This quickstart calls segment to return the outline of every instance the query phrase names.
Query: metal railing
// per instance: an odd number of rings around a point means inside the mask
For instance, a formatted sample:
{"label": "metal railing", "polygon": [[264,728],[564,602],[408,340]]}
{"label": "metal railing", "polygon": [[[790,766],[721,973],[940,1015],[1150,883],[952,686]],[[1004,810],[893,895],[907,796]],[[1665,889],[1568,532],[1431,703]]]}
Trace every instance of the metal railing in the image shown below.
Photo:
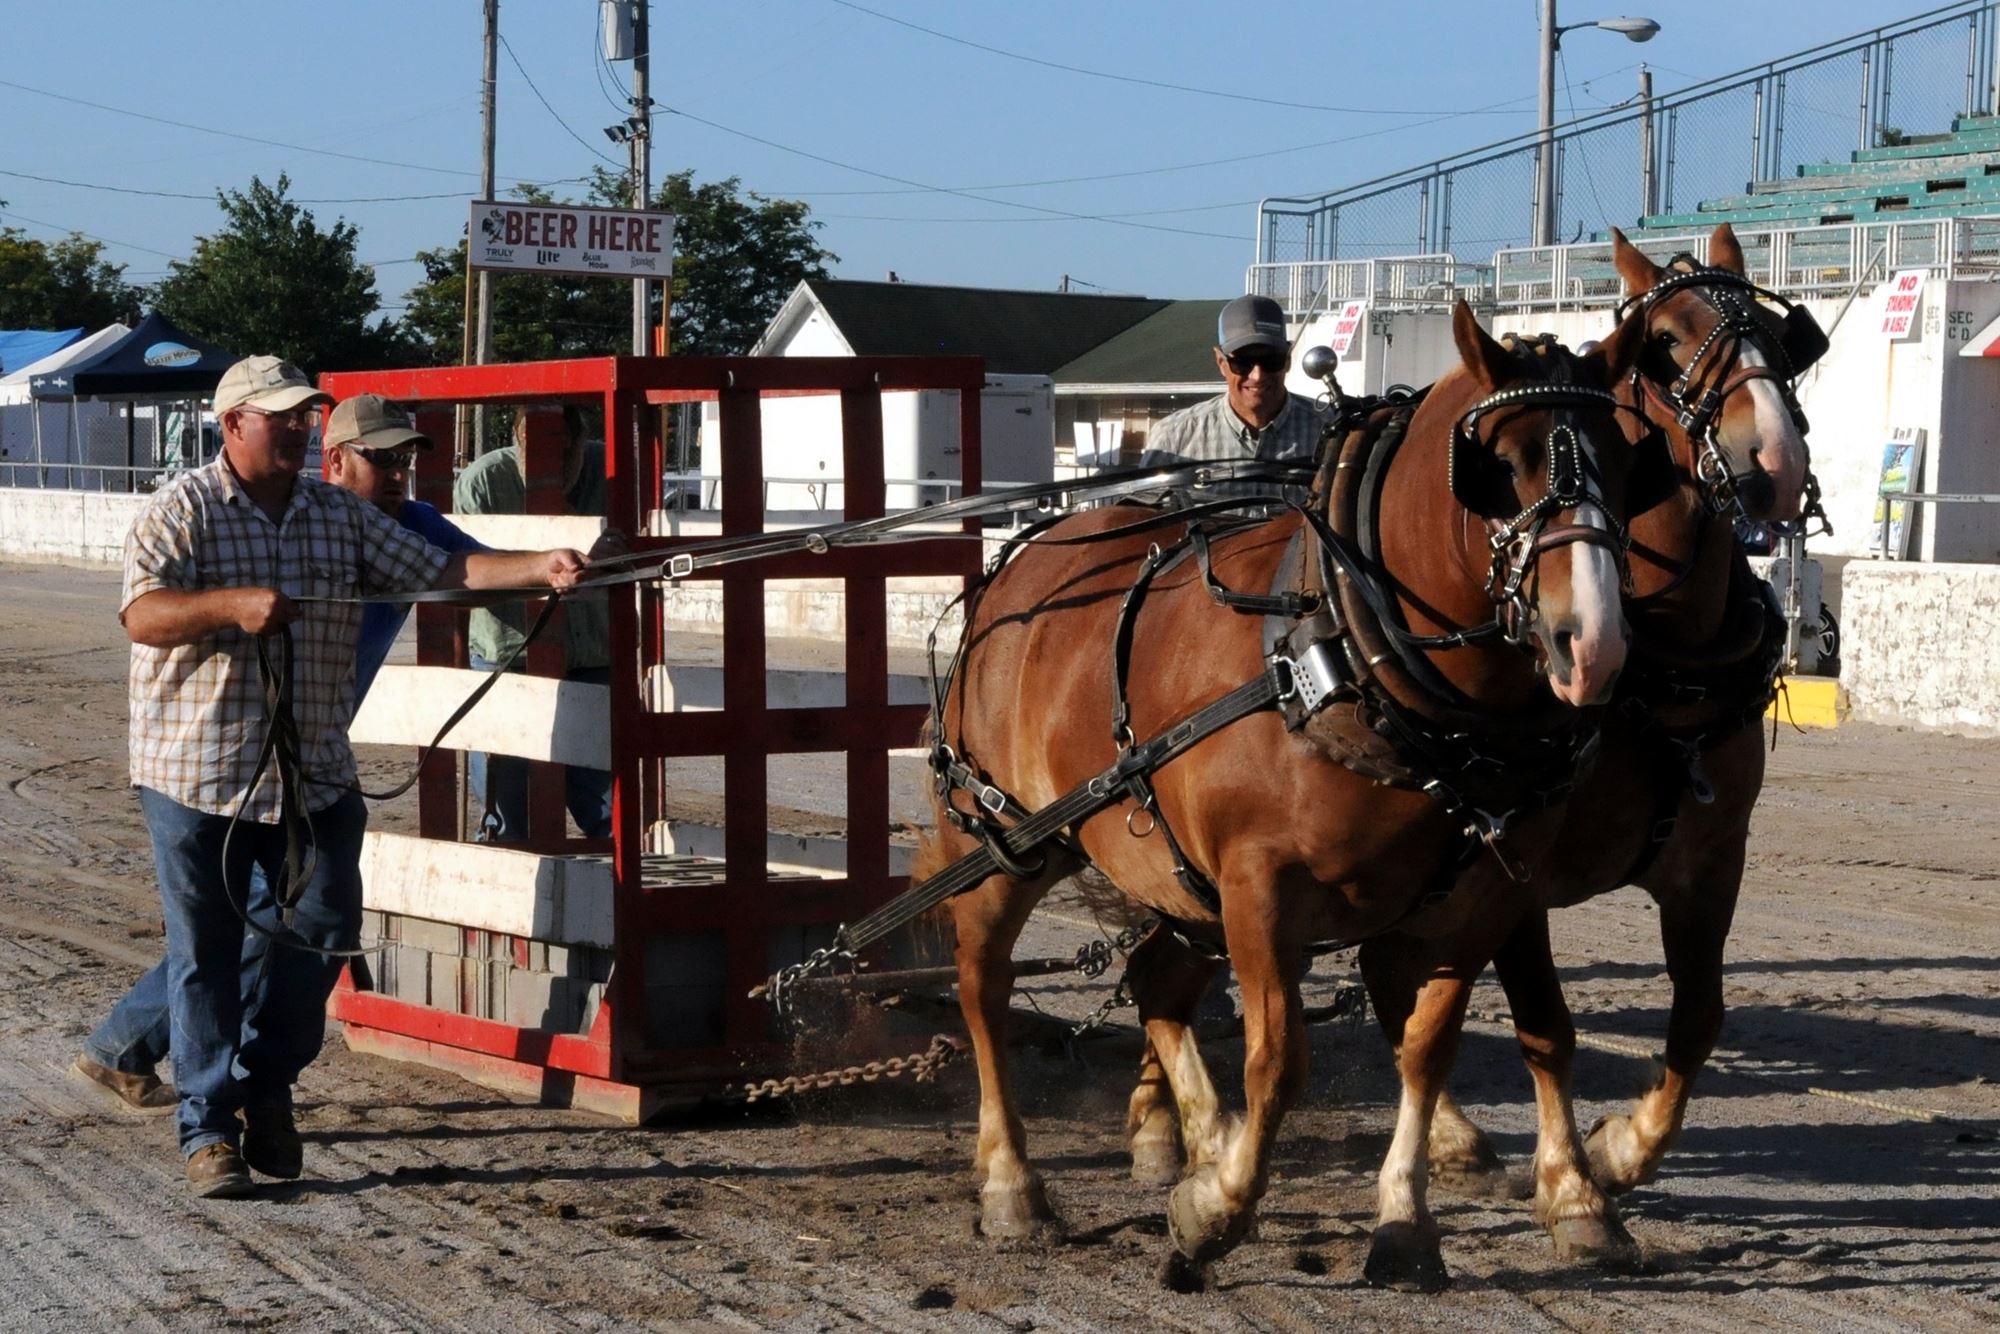
{"label": "metal railing", "polygon": [[[1509,247],[1493,253],[1491,264],[1439,263],[1449,258],[1430,255],[1251,266],[1246,288],[1277,299],[1294,322],[1302,323],[1327,309],[1327,291],[1334,301],[1365,298],[1375,310],[1442,310],[1461,297],[1483,314],[1611,307],[1621,299],[1622,287],[1613,262],[1613,244],[1607,241],[1544,247]],[[2000,280],[2000,216],[1923,219],[1902,222],[1735,231],[1751,279],[1789,296],[1840,296],[1896,270],[1925,269],[1936,279]],[[1707,262],[1711,230],[1675,235],[1641,235],[1633,243],[1659,263],[1683,251]],[[1429,287],[1415,279],[1425,272],[1439,276]]]}
{"label": "metal railing", "polygon": [[[1578,116],[1553,132],[1557,185],[1551,235],[1564,236],[1692,206],[1694,201],[1742,192],[1748,182],[1783,175],[1794,163],[1843,158],[1851,150],[1902,141],[1910,127],[1944,126],[1955,114],[2000,112],[2000,0],[1963,0],[1903,20],[1677,90]],[[1315,195],[1267,198],[1258,205],[1256,267],[1526,245],[1536,237],[1533,197],[1540,134],[1530,130],[1462,153]]]}
{"label": "metal railing", "polygon": [[1461,296],[1482,291],[1491,281],[1490,266],[1462,263],[1449,254],[1425,254],[1356,260],[1314,261],[1279,264],[1252,264],[1246,274],[1245,292],[1273,297],[1293,319],[1306,320],[1331,311],[1344,301],[1365,300],[1374,310],[1445,310]]}
{"label": "metal railing", "polygon": [[110,465],[64,461],[0,460],[0,487],[106,493],[149,494],[184,469],[178,467]]}

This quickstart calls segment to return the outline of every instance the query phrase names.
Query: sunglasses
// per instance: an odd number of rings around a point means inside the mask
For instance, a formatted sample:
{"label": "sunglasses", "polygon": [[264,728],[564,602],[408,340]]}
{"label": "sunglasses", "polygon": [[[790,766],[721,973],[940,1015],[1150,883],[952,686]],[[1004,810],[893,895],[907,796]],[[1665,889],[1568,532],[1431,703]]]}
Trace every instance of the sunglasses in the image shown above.
{"label": "sunglasses", "polygon": [[393,449],[373,449],[347,444],[346,449],[351,453],[363,459],[376,468],[391,471],[410,471],[415,467],[418,452],[415,448]]}
{"label": "sunglasses", "polygon": [[246,406],[242,410],[266,417],[275,425],[310,429],[319,420],[320,410],[317,406],[308,406],[290,410],[276,411]]}
{"label": "sunglasses", "polygon": [[1273,352],[1225,354],[1225,359],[1233,372],[1240,376],[1247,375],[1254,369],[1262,368],[1267,374],[1283,373],[1287,368],[1289,358],[1281,353]]}

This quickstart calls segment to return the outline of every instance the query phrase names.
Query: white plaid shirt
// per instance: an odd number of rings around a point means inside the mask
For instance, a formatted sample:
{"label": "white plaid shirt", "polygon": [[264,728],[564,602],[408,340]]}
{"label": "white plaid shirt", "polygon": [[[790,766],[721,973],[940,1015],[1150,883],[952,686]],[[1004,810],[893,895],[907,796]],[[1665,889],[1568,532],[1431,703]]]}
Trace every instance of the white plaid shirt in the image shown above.
{"label": "white plaid shirt", "polygon": [[1312,401],[1289,392],[1283,409],[1261,432],[1236,415],[1225,393],[1166,416],[1151,428],[1141,460],[1142,466],[1156,467],[1178,462],[1251,459],[1312,461],[1328,421]]}
{"label": "white plaid shirt", "polygon": [[[449,558],[372,505],[313,476],[299,476],[280,524],[271,522],[221,459],[178,478],[153,498],[127,535],[121,612],[154,590],[198,591],[232,587],[273,587],[293,598],[426,590],[438,580]],[[128,680],[130,781],[207,814],[233,814],[268,823],[277,819],[279,783],[270,769],[245,798],[268,727],[255,638],[232,626],[194,643],[166,650],[133,644]],[[344,795],[331,784],[353,784],[357,773],[347,734],[354,707],[353,682],[361,607],[355,603],[313,603],[289,627],[293,644],[293,703],[303,766],[312,781],[307,808],[321,810]]]}

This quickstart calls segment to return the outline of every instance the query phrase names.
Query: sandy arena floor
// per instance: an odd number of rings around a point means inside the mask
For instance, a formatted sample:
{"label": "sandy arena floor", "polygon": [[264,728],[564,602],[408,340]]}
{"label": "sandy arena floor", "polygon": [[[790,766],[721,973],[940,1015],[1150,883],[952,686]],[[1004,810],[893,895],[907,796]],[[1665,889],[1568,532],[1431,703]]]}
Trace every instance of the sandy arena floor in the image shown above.
{"label": "sandy arena floor", "polygon": [[[1527,1205],[1434,1194],[1455,1286],[1434,1298],[1368,1290],[1359,1276],[1396,1089],[1375,1029],[1341,1022],[1315,1030],[1311,1094],[1285,1125],[1258,1236],[1217,1267],[1211,1291],[1186,1297],[1161,1290],[1164,1193],[1128,1180],[1118,1134],[1136,1046],[1127,1035],[1086,1048],[1083,1059],[1029,1052],[1030,1144],[1070,1229],[1067,1243],[1045,1250],[999,1250],[973,1235],[973,1077],[961,1066],[931,1089],[866,1088],[775,1111],[627,1130],[583,1114],[517,1104],[456,1079],[347,1053],[336,1037],[302,1084],[307,1177],[239,1203],[190,1200],[167,1122],[119,1117],[64,1077],[81,1039],[160,947],[156,893],[138,807],[125,782],[124,649],[112,575],[0,565],[0,1286],[0,1324],[10,1328],[596,1329],[617,1328],[933,1329],[1722,1328],[1992,1329],[2000,1319],[2000,744],[1864,726],[1778,738],[1729,956],[1729,1028],[1666,1173],[1623,1205],[1648,1260],[1638,1275],[1607,1275],[1557,1264]],[[1651,904],[1630,890],[1558,916],[1556,945],[1586,1048],[1576,1079],[1584,1124],[1637,1092],[1663,1035],[1668,997]],[[1456,1089],[1516,1163],[1532,1148],[1529,1086],[1506,1028],[1488,1018],[1470,1031]],[[1081,1016],[1105,994],[1102,985],[1060,982],[1037,989],[1043,1008]],[[1060,915],[1039,923],[1024,953],[1067,952],[1091,933]],[[1506,1002],[1488,982],[1473,1010],[1497,1015]],[[1217,1052],[1220,1078],[1241,1053],[1234,1042]],[[391,807],[377,821],[408,826],[408,810]]]}

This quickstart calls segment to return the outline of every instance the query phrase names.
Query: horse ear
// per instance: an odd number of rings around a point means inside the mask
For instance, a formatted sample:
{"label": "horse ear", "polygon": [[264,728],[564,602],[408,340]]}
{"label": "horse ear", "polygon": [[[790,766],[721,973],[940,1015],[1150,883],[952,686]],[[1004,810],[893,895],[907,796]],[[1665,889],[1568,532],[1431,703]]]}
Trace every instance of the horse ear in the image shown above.
{"label": "horse ear", "polygon": [[1613,242],[1614,264],[1624,282],[1626,296],[1636,296],[1652,288],[1658,280],[1660,270],[1646,255],[1631,244],[1621,230],[1614,226],[1609,229]]}
{"label": "horse ear", "polygon": [[1636,310],[1622,321],[1615,330],[1582,357],[1585,364],[1599,371],[1606,386],[1614,385],[1631,370],[1643,348],[1647,334],[1646,321],[1642,313]]}
{"label": "horse ear", "polygon": [[1456,303],[1453,314],[1453,332],[1455,344],[1466,369],[1485,390],[1491,392],[1512,378],[1511,358],[1503,347],[1489,336],[1479,324],[1469,305],[1462,299]]}
{"label": "horse ear", "polygon": [[1713,265],[1740,275],[1746,273],[1745,260],[1741,246],[1729,223],[1724,222],[1717,225],[1711,236],[1709,246],[1709,262]]}

